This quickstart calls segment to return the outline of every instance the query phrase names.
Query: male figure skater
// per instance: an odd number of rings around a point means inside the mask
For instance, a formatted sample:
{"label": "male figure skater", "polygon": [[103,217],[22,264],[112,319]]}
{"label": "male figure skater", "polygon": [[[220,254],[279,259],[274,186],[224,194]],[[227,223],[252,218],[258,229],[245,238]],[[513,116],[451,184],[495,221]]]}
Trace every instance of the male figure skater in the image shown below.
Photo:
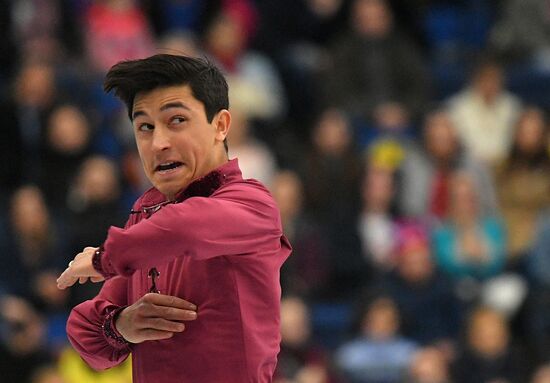
{"label": "male figure skater", "polygon": [[141,383],[214,383],[271,382],[279,346],[279,306],[280,296],[279,269],[292,249],[283,234],[278,209],[267,189],[257,181],[243,179],[236,159],[228,160],[226,139],[230,126],[227,83],[217,68],[202,59],[162,54],[139,60],[122,62],[112,67],[106,77],[105,90],[114,92],[127,106],[144,170],[154,187],[144,193],[135,204],[125,229],[111,227],[103,246],[88,247],[78,254],[58,279],[58,286],[63,289],[79,282],[107,280],[98,296],[75,307],[68,320],[67,331],[71,343],[89,365],[99,370],[119,364],[132,353],[134,382]]}

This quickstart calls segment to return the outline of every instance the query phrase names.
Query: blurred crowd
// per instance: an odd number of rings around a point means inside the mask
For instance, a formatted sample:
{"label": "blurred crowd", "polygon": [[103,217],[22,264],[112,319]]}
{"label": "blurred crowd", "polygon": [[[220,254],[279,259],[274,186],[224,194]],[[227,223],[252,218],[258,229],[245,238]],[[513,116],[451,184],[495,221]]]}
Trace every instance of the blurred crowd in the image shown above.
{"label": "blurred crowd", "polygon": [[117,61],[167,53],[206,57],[224,70],[229,83],[232,124],[229,140],[229,158],[237,157],[246,178],[255,178],[266,184],[279,204],[284,230],[295,250],[282,269],[281,348],[275,383],[550,383],[550,99],[550,1],[542,0],[8,0],[0,2],[0,130],[0,233],[0,381],[27,383],[131,382],[130,362],[101,374],[88,368],[66,342],[65,323],[70,307],[96,295],[101,285],[84,285],[62,291],[56,288],[55,279],[79,250],[102,243],[109,225],[122,226],[134,200],[148,187],[133,140],[131,125],[122,104],[102,90],[103,75]]}

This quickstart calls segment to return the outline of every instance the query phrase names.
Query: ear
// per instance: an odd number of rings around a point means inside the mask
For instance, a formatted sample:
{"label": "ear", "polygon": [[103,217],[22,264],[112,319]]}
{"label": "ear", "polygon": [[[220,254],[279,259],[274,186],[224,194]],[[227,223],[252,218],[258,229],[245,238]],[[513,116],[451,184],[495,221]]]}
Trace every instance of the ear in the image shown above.
{"label": "ear", "polygon": [[221,109],[214,118],[212,122],[214,126],[216,131],[216,135],[215,137],[216,141],[223,142],[227,136],[229,132],[231,121],[231,115],[229,111],[225,109]]}

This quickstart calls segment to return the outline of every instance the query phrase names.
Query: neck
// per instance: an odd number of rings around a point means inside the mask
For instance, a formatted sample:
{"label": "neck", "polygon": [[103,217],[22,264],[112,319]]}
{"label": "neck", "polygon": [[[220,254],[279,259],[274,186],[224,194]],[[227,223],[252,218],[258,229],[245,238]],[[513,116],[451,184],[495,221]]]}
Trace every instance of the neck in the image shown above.
{"label": "neck", "polygon": [[213,156],[208,162],[204,164],[200,170],[196,173],[194,178],[192,179],[191,183],[207,175],[221,166],[225,164],[229,161],[227,153],[223,149],[223,152],[220,151]]}
{"label": "neck", "polygon": [[193,195],[209,195],[219,186],[221,181],[219,172],[214,171],[229,162],[229,160],[226,154],[215,161],[212,161],[210,165],[204,167],[205,170],[198,172],[189,184],[188,184],[175,194],[165,194],[167,201],[174,202],[181,199],[184,196],[190,193]]}

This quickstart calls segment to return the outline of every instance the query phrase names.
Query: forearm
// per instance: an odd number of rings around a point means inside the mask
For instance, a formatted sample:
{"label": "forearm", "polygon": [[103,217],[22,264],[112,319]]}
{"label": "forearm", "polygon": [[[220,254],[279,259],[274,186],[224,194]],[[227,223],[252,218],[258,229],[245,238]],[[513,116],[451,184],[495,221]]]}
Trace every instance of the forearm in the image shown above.
{"label": "forearm", "polygon": [[98,296],[75,307],[72,311],[67,323],[67,336],[75,349],[89,365],[95,369],[104,369],[112,367],[122,362],[130,353],[129,344],[119,337],[113,323],[115,313],[127,305],[127,279],[119,277],[115,277],[105,282]]}
{"label": "forearm", "polygon": [[262,212],[238,202],[206,198],[195,198],[182,204],[166,207],[147,220],[141,222],[127,229],[111,228],[104,246],[105,251],[101,258],[101,273],[107,277],[115,275],[129,275],[137,269],[147,269],[169,261],[176,257],[187,256],[197,259],[206,259],[223,255],[244,255],[252,249],[256,250],[266,246],[272,246],[274,237],[280,237],[282,233],[276,222],[266,212]]}

